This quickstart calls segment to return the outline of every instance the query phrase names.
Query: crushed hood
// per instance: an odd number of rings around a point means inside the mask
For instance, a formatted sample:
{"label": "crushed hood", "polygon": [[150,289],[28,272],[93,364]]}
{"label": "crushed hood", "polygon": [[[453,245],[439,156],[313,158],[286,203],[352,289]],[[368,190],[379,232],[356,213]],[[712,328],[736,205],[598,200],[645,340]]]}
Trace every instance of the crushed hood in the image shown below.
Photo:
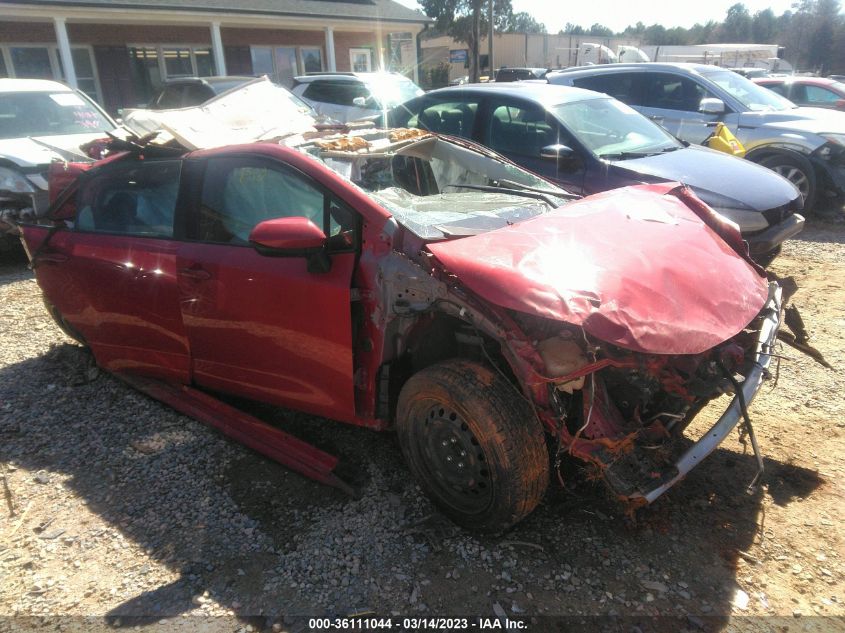
{"label": "crushed hood", "polygon": [[713,212],[675,183],[629,187],[595,195],[523,222],[472,237],[429,244],[431,253],[468,288],[490,302],[509,309],[579,325],[596,338],[636,351],[660,354],[699,354],[739,333],[758,313],[766,302],[768,292],[766,278],[698,216]]}
{"label": "crushed hood", "polygon": [[43,136],[31,138],[26,137],[0,140],[0,157],[22,168],[30,168],[47,165],[54,160],[87,159],[84,153],[79,146],[105,136],[102,131],[93,133],[49,136]]}

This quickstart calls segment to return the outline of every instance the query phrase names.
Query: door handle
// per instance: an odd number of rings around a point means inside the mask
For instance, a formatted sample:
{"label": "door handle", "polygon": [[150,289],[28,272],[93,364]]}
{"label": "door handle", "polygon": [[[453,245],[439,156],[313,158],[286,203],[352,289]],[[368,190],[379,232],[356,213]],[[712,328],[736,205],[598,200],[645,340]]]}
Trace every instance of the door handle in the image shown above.
{"label": "door handle", "polygon": [[197,280],[207,280],[211,279],[211,275],[209,272],[198,266],[179,269],[179,274],[186,277]]}

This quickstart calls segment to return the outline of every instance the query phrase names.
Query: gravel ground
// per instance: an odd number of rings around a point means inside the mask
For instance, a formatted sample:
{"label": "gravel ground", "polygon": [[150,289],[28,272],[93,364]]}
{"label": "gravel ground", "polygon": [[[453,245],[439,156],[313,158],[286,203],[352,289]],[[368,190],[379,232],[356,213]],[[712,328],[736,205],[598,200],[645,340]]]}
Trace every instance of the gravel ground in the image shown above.
{"label": "gravel ground", "polygon": [[20,261],[0,260],[0,466],[5,483],[0,506],[0,630],[48,627],[87,630],[142,623],[154,630],[303,630],[306,616],[356,613],[449,615],[677,616],[671,629],[845,630],[845,549],[843,545],[845,409],[842,399],[845,356],[845,225],[815,223],[785,249],[774,270],[795,275],[802,289],[794,298],[834,370],[830,371],[786,348],[775,391],[766,386],[751,409],[767,467],[763,486],[752,496],[743,492],[754,471],[754,458],[732,437],[670,494],[631,520],[572,467],[536,512],[504,537],[484,538],[459,530],[441,518],[409,478],[393,437],[269,407],[253,407],[251,412],[341,456],[345,473],[364,493],[356,500],[298,476],[95,370],[79,347],[63,336],[44,312],[36,282]]}

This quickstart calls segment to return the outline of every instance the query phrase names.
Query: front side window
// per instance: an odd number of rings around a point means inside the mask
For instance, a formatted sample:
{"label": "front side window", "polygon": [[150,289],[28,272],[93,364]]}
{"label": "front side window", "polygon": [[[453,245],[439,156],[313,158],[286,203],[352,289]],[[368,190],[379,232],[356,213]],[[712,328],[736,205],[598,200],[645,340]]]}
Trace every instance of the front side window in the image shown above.
{"label": "front side window", "polygon": [[79,231],[108,233],[124,235],[166,238],[172,237],[181,168],[181,161],[177,160],[120,163],[95,176],[81,187],[76,199],[78,211],[75,221],[75,229]]}
{"label": "front side window", "polygon": [[199,241],[238,245],[248,245],[250,233],[257,224],[268,219],[288,217],[306,217],[323,230],[334,240],[351,245],[351,233],[355,228],[355,215],[343,205],[330,197],[302,174],[269,160],[258,158],[222,158],[209,160],[205,175],[196,233]]}
{"label": "front side window", "polygon": [[493,103],[491,107],[490,127],[488,131],[488,144],[491,148],[504,154],[525,156],[532,158],[539,158],[542,148],[557,143],[557,125],[547,120],[545,109],[535,105],[497,105]]}
{"label": "front side window", "polygon": [[736,99],[747,109],[751,111],[780,111],[795,108],[794,104],[784,98],[765,88],[731,71],[725,70],[724,71],[708,72],[703,74],[707,79],[713,82]]}
{"label": "front side window", "polygon": [[795,88],[805,88],[806,94],[802,101],[812,105],[829,106],[833,105],[842,98],[834,92],[825,88],[813,85],[802,85]]}

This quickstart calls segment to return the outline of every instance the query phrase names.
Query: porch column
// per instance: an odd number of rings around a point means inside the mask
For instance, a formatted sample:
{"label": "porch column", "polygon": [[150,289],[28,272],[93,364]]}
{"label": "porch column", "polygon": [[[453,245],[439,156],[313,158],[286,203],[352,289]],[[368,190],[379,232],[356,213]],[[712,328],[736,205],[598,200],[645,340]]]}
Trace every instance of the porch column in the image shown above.
{"label": "porch column", "polygon": [[327,65],[328,72],[336,72],[336,60],[333,29],[332,27],[326,27],[325,30],[326,45]]}
{"label": "porch column", "polygon": [[66,19],[63,17],[54,17],[54,26],[56,35],[56,39],[64,73],[66,82],[69,86],[75,89],[78,88],[78,84],[66,27]]}
{"label": "porch column", "polygon": [[412,60],[413,62],[413,82],[419,85],[419,52],[418,39],[420,34],[418,33],[414,35],[413,44]]}
{"label": "porch column", "polygon": [[211,25],[211,38],[212,48],[215,64],[215,71],[218,76],[224,76],[227,74],[226,70],[225,57],[219,22],[213,22]]}

